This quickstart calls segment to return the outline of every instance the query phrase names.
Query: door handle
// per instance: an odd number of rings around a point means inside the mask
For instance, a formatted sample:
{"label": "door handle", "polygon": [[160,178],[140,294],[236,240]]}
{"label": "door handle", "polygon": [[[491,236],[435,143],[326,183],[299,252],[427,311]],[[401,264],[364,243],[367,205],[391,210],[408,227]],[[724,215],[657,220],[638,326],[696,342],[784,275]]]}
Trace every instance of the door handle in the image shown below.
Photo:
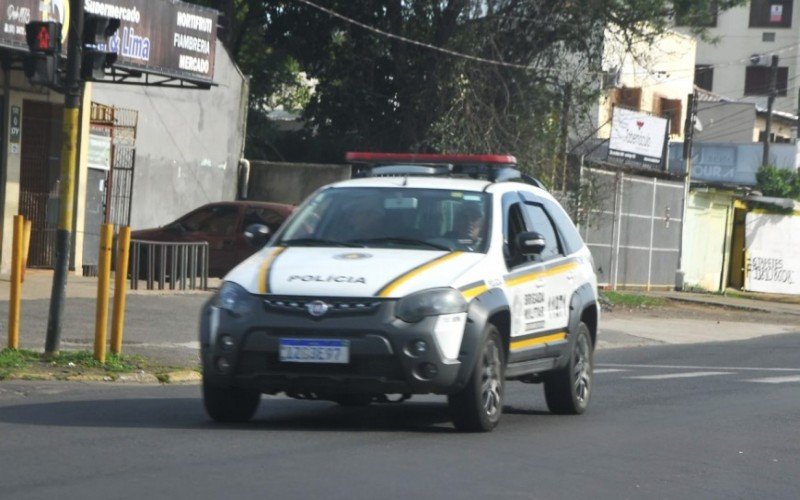
{"label": "door handle", "polygon": [[571,281],[574,280],[575,276],[574,272],[568,272],[566,276],[567,280]]}

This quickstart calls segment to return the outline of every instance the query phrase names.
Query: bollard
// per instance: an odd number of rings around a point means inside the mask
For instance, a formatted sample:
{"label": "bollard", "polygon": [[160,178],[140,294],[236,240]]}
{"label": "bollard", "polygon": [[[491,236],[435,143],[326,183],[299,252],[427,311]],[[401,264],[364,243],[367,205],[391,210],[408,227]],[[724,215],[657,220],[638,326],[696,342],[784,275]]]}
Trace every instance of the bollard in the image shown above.
{"label": "bollard", "polygon": [[8,338],[8,349],[19,349],[19,335],[21,304],[21,281],[22,275],[24,218],[22,215],[18,215],[13,218],[12,262],[9,311]]}
{"label": "bollard", "polygon": [[32,226],[32,220],[24,220],[23,241],[22,263],[21,276],[21,282],[24,282],[27,266]]}
{"label": "bollard", "polygon": [[125,226],[120,228],[117,243],[117,257],[115,269],[115,277],[114,302],[112,320],[112,331],[111,352],[115,354],[121,354],[124,328],[124,321],[126,298],[126,277],[128,269],[130,251],[130,236],[131,232],[130,227]]}
{"label": "bollard", "polygon": [[98,278],[95,335],[94,354],[94,359],[105,364],[106,352],[107,328],[108,318],[108,308],[110,277],[110,269],[113,238],[113,225],[109,224],[103,224],[101,229],[100,246],[98,269]]}

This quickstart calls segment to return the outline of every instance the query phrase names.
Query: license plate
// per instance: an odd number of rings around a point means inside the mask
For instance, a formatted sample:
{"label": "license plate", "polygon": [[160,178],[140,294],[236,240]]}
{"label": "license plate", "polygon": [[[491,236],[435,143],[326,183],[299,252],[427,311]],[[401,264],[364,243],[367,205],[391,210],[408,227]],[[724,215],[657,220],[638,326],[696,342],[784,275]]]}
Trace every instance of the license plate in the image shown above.
{"label": "license plate", "polygon": [[302,339],[282,338],[280,340],[279,361],[284,362],[317,363],[335,363],[344,364],[349,363],[349,341],[340,339]]}

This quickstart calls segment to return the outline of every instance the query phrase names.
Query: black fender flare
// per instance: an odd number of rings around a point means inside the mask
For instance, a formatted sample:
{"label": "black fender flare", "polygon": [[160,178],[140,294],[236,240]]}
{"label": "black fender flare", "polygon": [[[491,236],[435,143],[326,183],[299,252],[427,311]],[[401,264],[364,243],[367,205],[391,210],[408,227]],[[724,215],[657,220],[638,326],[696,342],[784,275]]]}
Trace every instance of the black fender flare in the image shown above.
{"label": "black fender flare", "polygon": [[478,360],[478,352],[484,340],[486,327],[491,317],[498,313],[506,312],[510,314],[510,304],[504,291],[499,288],[493,288],[474,298],[468,305],[466,326],[458,359],[461,365],[453,390],[458,390],[465,386]]}
{"label": "black fender flare", "polygon": [[575,339],[575,334],[581,321],[582,315],[587,308],[593,306],[597,307],[596,297],[591,285],[587,283],[578,288],[573,294],[570,300],[569,309],[569,319],[567,333],[567,346],[559,356],[557,362],[559,368],[566,366],[569,360],[569,354],[572,350]]}

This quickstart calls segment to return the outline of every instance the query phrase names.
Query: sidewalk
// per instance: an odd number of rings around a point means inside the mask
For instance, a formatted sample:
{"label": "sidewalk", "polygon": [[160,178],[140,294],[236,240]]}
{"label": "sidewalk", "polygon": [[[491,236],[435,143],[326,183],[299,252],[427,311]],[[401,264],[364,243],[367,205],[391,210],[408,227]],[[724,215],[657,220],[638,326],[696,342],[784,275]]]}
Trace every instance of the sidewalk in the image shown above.
{"label": "sidewalk", "polygon": [[[30,300],[51,299],[53,276],[53,270],[46,270],[28,269],[25,274],[25,279],[22,285],[22,300]],[[67,279],[66,297],[75,298],[97,298],[97,277],[86,277],[70,273]],[[140,281],[138,290],[130,290],[130,281],[126,281],[127,295],[154,295],[200,293],[208,293],[200,289],[192,290],[168,290],[146,290],[146,282]],[[0,279],[0,301],[8,300],[10,295],[10,279],[6,276]],[[216,278],[209,278],[209,289],[218,288],[220,280]],[[114,285],[113,273],[110,282],[110,296],[113,297]]]}
{"label": "sidewalk", "polygon": [[649,296],[663,298],[670,300],[738,309],[780,314],[796,315],[800,318],[800,297],[786,295],[774,296],[769,295],[735,291],[728,295],[709,293],[686,292],[676,291],[655,291],[651,292],[634,292]]}

